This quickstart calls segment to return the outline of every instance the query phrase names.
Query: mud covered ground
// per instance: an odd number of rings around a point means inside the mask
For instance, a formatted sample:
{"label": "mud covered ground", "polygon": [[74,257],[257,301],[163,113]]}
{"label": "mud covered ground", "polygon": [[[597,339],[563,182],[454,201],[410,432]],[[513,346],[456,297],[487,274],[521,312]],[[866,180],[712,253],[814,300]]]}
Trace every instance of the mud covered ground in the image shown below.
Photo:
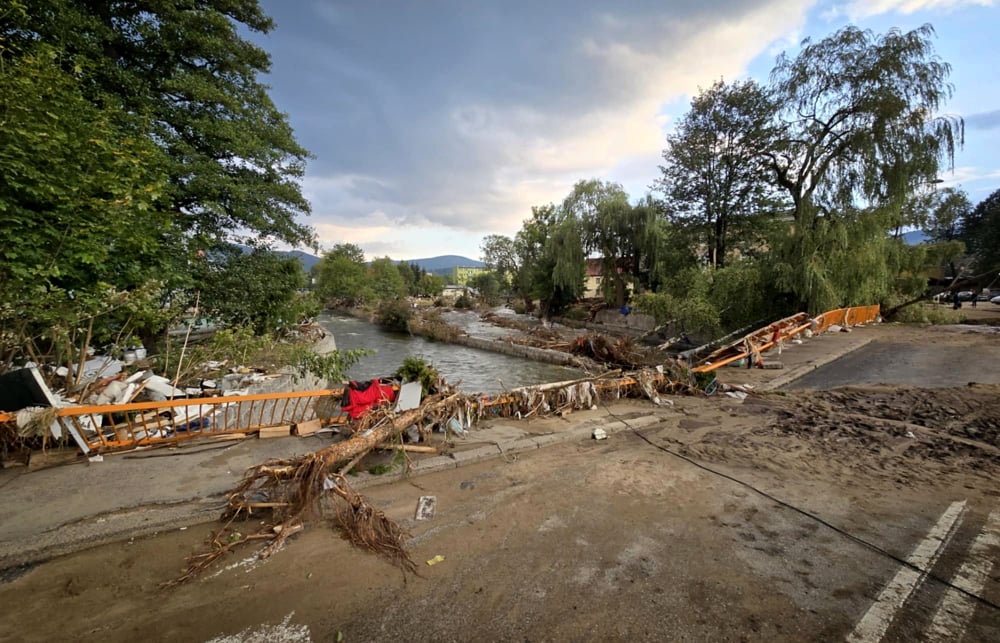
{"label": "mud covered ground", "polygon": [[730,427],[701,433],[696,441],[686,442],[687,453],[710,460],[751,464],[764,460],[799,469],[838,467],[907,484],[916,481],[933,484],[945,478],[954,479],[982,478],[982,484],[991,484],[1000,470],[1000,385],[973,384],[954,388],[870,387],[847,387],[824,391],[810,390],[765,394],[748,398],[739,410],[729,406],[735,415],[758,414],[759,423],[746,424],[735,431]]}
{"label": "mud covered ground", "polygon": [[[581,440],[366,490],[368,498],[411,533],[409,544],[421,575],[407,578],[379,559],[350,547],[327,524],[313,524],[265,562],[244,551],[193,582],[165,591],[158,585],[179,573],[185,556],[199,551],[213,524],[78,552],[10,575],[0,586],[5,615],[1,640],[368,641],[393,640],[843,640],[878,603],[880,594],[901,569],[897,561],[916,550],[950,507],[958,516],[928,570],[902,604],[891,609],[882,641],[928,639],[946,605],[961,605],[945,633],[953,640],[1000,640],[1000,539],[984,538],[1000,516],[1000,384],[975,384],[949,387],[875,386],[756,394],[744,399],[675,397],[671,407],[624,401],[607,408],[612,418],[639,425],[603,441]],[[983,586],[972,588],[979,601],[956,595],[949,585],[971,577],[967,569],[979,570]],[[438,508],[432,521],[413,520],[418,497],[435,495]],[[971,334],[964,342],[989,347],[990,338]],[[424,564],[439,554],[445,559],[432,567]]]}

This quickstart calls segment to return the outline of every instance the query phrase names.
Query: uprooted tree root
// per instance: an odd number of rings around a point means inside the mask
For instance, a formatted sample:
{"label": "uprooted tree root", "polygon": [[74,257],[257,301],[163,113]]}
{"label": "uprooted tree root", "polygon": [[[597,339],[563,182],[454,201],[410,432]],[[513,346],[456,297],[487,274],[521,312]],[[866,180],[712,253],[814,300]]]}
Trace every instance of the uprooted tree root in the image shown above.
{"label": "uprooted tree root", "polygon": [[[323,517],[331,500],[334,510],[334,525],[352,545],[379,555],[406,573],[417,573],[417,567],[405,547],[407,532],[351,489],[345,478],[346,473],[371,450],[398,440],[407,427],[417,425],[425,439],[434,424],[451,431],[450,422],[455,419],[466,428],[482,417],[547,415],[577,408],[590,408],[603,398],[646,397],[659,405],[661,394],[702,394],[699,390],[672,377],[682,374],[680,364],[667,365],[664,373],[646,370],[623,377],[620,372],[576,381],[520,389],[489,398],[446,392],[428,398],[419,408],[398,413],[384,408],[375,409],[355,423],[352,437],[309,454],[292,458],[271,460],[247,470],[242,480],[228,495],[229,505],[223,517],[227,523],[209,539],[209,551],[188,558],[188,567],[179,577],[163,585],[173,586],[194,578],[234,549],[251,542],[265,542],[264,546],[257,554],[258,558],[268,558],[280,549],[288,538],[302,529],[309,520]],[[271,519],[256,533],[244,534],[239,531],[240,519],[254,517],[260,510],[271,510]]]}
{"label": "uprooted tree root", "polygon": [[[224,555],[243,544],[254,541],[267,541],[257,555],[265,559],[280,549],[289,536],[301,530],[307,520],[325,515],[323,500],[330,498],[335,504],[335,525],[352,544],[382,556],[405,572],[416,572],[416,566],[405,549],[406,532],[349,487],[344,477],[347,469],[374,448],[400,435],[404,429],[458,397],[454,394],[446,397],[431,398],[418,409],[395,414],[385,408],[377,410],[364,417],[353,437],[312,453],[294,458],[272,460],[248,469],[239,485],[228,494],[229,505],[223,517],[228,522],[210,538],[209,551],[189,558],[187,570],[178,578],[165,584],[171,586],[187,581],[201,573]],[[250,516],[260,509],[272,509],[272,520],[256,533],[245,535],[235,529],[237,519]]]}

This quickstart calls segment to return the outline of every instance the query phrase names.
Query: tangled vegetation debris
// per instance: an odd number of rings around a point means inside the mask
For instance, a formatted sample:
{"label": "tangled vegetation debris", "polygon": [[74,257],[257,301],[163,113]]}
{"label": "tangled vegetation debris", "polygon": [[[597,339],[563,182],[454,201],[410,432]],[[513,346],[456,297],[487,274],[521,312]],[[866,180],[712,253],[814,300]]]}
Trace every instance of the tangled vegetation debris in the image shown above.
{"label": "tangled vegetation debris", "polygon": [[[535,417],[558,414],[574,409],[591,409],[604,400],[626,397],[646,397],[659,405],[664,394],[704,394],[691,383],[690,374],[678,362],[659,369],[649,369],[632,373],[610,372],[600,376],[507,391],[495,397],[459,394],[438,379],[438,392],[423,401],[419,408],[400,412],[381,406],[352,424],[350,435],[344,440],[304,456],[272,460],[248,469],[240,483],[228,494],[229,504],[223,518],[226,524],[209,540],[209,550],[188,559],[188,567],[181,576],[165,585],[175,585],[195,577],[235,547],[252,542],[266,542],[257,555],[265,559],[280,549],[289,536],[301,530],[308,520],[325,516],[325,498],[334,501],[334,524],[351,544],[378,555],[406,573],[416,573],[416,566],[405,547],[407,533],[348,486],[345,476],[365,455],[377,448],[402,446],[403,432],[416,425],[422,440],[427,443],[435,426],[445,434],[462,435],[484,417]],[[243,534],[236,529],[237,520],[270,510],[271,516],[257,533]]]}

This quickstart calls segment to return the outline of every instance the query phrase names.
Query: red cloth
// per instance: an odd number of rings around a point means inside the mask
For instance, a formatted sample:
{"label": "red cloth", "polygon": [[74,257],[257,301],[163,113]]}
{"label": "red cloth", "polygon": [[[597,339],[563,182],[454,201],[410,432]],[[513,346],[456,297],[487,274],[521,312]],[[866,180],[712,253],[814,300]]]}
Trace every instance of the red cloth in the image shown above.
{"label": "red cloth", "polygon": [[377,381],[373,381],[366,389],[358,390],[356,382],[351,382],[348,389],[349,402],[341,407],[353,419],[357,419],[366,413],[373,407],[384,402],[392,402],[396,396],[392,385],[384,385]]}

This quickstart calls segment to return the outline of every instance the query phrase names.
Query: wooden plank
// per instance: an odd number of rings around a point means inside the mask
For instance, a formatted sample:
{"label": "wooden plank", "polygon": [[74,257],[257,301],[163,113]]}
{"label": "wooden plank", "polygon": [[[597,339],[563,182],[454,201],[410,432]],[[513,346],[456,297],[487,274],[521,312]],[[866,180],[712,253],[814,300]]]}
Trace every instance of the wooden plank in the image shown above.
{"label": "wooden plank", "polygon": [[309,421],[296,423],[293,429],[294,434],[301,437],[314,434],[322,428],[322,424],[321,420],[317,418]]}
{"label": "wooden plank", "polygon": [[260,428],[259,437],[262,439],[285,437],[291,435],[291,425],[283,425],[281,426]]}

